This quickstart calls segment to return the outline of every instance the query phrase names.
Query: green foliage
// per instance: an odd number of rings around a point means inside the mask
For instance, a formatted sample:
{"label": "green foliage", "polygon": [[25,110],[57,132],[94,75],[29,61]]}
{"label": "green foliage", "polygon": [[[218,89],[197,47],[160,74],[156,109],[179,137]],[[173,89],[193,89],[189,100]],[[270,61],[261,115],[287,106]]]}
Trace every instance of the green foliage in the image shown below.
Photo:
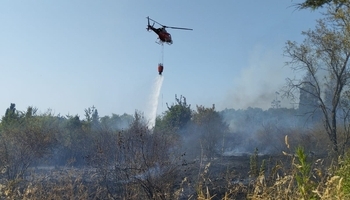
{"label": "green foliage", "polygon": [[328,3],[332,2],[332,0],[305,0],[305,2],[300,4],[299,3],[300,8],[304,9],[305,8],[317,9],[317,8],[321,7],[325,4],[330,4]]}
{"label": "green foliage", "polygon": [[9,126],[13,123],[16,123],[19,118],[20,114],[17,110],[16,111],[15,104],[13,103],[11,103],[10,107],[6,109],[5,115],[2,118],[2,126],[4,127]]}
{"label": "green foliage", "polygon": [[262,163],[260,167],[259,175],[263,175],[265,173],[266,169],[266,160],[264,159],[263,158]]}
{"label": "green foliage", "polygon": [[252,177],[258,177],[260,175],[264,175],[266,168],[266,161],[264,160],[262,160],[262,162],[260,166],[260,169],[258,168],[259,164],[259,153],[258,148],[256,148],[253,155],[250,156],[250,168],[249,175]]}
{"label": "green foliage", "polygon": [[49,113],[39,116],[35,114],[37,109],[30,107],[28,108],[26,113],[22,113],[16,112],[14,104],[11,104],[10,108],[7,110],[5,115],[1,124],[0,151],[0,166],[6,169],[4,173],[7,179],[14,179],[23,176],[26,171],[31,164],[49,154],[49,153],[56,143],[56,136],[59,131],[58,124],[58,120]]}
{"label": "green foliage", "polygon": [[84,124],[83,128],[87,130],[85,131],[91,131],[91,129],[96,130],[97,130],[102,127],[100,127],[100,120],[97,109],[93,106],[84,110],[85,112],[85,117]]}
{"label": "green foliage", "polygon": [[295,151],[297,157],[298,163],[294,163],[295,166],[297,171],[296,176],[296,181],[300,192],[304,200],[305,199],[309,199],[315,195],[311,192],[314,188],[312,181],[310,180],[311,172],[311,165],[307,160],[307,156],[303,148],[299,146],[298,148],[297,146],[296,153]]}
{"label": "green foliage", "polygon": [[259,172],[258,169],[258,149],[256,148],[253,155],[250,156],[250,173],[249,171],[250,176],[256,177],[260,174],[257,173]]}
{"label": "green foliage", "polygon": [[347,155],[346,155],[344,160],[340,162],[340,167],[336,170],[335,175],[339,176],[343,178],[342,181],[342,189],[344,196],[349,198],[350,196],[350,157]]}
{"label": "green foliage", "polygon": [[168,125],[167,126],[172,128],[177,131],[182,130],[190,121],[192,116],[192,112],[190,106],[192,105],[188,105],[185,97],[181,96],[178,99],[176,95],[175,97],[176,103],[170,106],[170,108],[167,104],[168,109],[169,110],[165,112],[164,119],[164,123]]}

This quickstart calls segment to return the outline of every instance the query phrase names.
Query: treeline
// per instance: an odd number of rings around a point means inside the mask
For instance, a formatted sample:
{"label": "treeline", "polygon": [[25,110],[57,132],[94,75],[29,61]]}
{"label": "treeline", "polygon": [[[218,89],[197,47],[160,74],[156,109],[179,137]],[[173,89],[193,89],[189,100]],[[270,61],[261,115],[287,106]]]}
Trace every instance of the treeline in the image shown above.
{"label": "treeline", "polygon": [[91,166],[97,163],[102,164],[95,159],[103,154],[111,166],[116,161],[116,157],[122,156],[124,160],[128,159],[130,149],[146,144],[146,139],[161,140],[150,142],[161,146],[156,142],[165,143],[160,150],[150,144],[140,150],[147,152],[149,147],[153,151],[159,150],[165,155],[169,152],[168,158],[173,157],[189,160],[197,159],[201,157],[209,160],[224,155],[233,155],[237,153],[252,154],[257,147],[262,154],[279,154],[285,149],[284,138],[288,134],[292,144],[303,146],[307,151],[322,154],[326,153],[330,149],[324,148],[329,144],[325,134],[319,134],[322,130],[322,124],[308,123],[306,116],[298,116],[298,109],[272,108],[265,111],[259,108],[249,108],[245,110],[227,109],[219,112],[215,110],[215,106],[210,107],[198,106],[193,110],[184,97],[175,97],[175,103],[169,106],[166,112],[157,117],[155,127],[149,127],[148,119],[145,119],[142,113],[136,111],[134,115],[125,114],[100,117],[96,108],[92,107],[85,109],[85,115],[83,119],[78,116],[66,115],[68,116],[54,115],[49,112],[38,114],[36,108],[30,107],[25,111],[17,111],[14,103],[7,109],[0,123],[0,167],[6,169],[6,178],[12,179],[23,175],[28,167],[41,165],[60,166],[72,166],[76,167]]}
{"label": "treeline", "polygon": [[38,114],[36,108],[32,107],[28,107],[26,111],[20,111],[16,110],[15,104],[11,104],[2,118],[0,126],[0,135],[1,167],[6,168],[7,178],[14,178],[22,175],[29,166],[34,165],[66,165],[79,166],[87,164],[86,159],[94,150],[99,134],[104,131],[111,132],[118,132],[129,127],[133,120],[133,116],[125,114],[121,115],[113,114],[111,117],[107,116],[99,118],[97,110],[93,107],[89,108],[85,110],[85,119],[80,119],[79,115],[56,116],[49,112]]}
{"label": "treeline", "polygon": [[147,197],[152,198],[166,194],[173,193],[182,177],[179,170],[185,167],[195,159],[211,160],[223,152],[222,138],[229,129],[213,106],[209,108],[198,105],[194,111],[183,96],[175,99],[175,103],[169,106],[165,113],[157,118],[155,127],[149,127],[148,119],[144,118],[142,113],[136,111],[133,116],[128,114],[99,117],[97,109],[92,107],[86,109],[84,120],[77,116],[66,115],[68,116],[54,115],[50,112],[39,114],[35,107],[28,107],[26,111],[20,111],[16,110],[15,104],[11,104],[2,118],[0,125],[0,180],[7,182],[13,180],[26,180],[32,169],[44,166],[87,168],[96,170],[97,181],[95,185],[103,188],[103,195],[115,198],[127,198],[133,195],[137,195],[141,198]]}

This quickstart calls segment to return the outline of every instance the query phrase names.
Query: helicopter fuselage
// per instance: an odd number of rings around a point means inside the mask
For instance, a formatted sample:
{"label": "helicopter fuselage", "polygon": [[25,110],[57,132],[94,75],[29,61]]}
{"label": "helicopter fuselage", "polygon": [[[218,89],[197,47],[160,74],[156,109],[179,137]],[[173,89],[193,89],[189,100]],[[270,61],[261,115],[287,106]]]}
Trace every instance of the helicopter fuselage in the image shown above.
{"label": "helicopter fuselage", "polygon": [[165,29],[166,28],[154,28],[154,27],[149,25],[148,28],[149,29],[150,29],[158,35],[158,40],[159,38],[160,42],[165,42],[169,44],[172,44],[172,41],[171,34],[168,33]]}

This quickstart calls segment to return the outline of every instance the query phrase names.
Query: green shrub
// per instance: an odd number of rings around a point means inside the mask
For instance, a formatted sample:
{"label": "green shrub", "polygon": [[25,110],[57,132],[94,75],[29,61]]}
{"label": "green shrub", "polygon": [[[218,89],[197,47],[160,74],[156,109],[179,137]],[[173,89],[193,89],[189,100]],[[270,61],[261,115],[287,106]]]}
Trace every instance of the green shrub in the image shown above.
{"label": "green shrub", "polygon": [[350,197],[350,157],[348,154],[343,161],[341,161],[340,167],[336,170],[335,174],[343,178],[342,181],[342,187],[343,195],[346,197]]}
{"label": "green shrub", "polygon": [[304,199],[308,199],[312,198],[313,195],[312,190],[314,189],[314,185],[312,181],[310,180],[311,172],[311,165],[307,160],[307,156],[305,152],[304,148],[300,146],[296,148],[296,154],[298,162],[299,163],[294,163],[297,172],[295,177],[299,191]]}

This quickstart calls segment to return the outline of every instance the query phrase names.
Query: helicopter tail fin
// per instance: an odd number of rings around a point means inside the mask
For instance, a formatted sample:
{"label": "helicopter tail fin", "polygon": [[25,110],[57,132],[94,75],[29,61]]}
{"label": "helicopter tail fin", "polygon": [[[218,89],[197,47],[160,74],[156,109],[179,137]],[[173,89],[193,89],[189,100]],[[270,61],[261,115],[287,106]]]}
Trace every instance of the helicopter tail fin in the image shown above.
{"label": "helicopter tail fin", "polygon": [[148,15],[147,18],[148,22],[147,31],[151,30],[150,29],[150,19]]}

